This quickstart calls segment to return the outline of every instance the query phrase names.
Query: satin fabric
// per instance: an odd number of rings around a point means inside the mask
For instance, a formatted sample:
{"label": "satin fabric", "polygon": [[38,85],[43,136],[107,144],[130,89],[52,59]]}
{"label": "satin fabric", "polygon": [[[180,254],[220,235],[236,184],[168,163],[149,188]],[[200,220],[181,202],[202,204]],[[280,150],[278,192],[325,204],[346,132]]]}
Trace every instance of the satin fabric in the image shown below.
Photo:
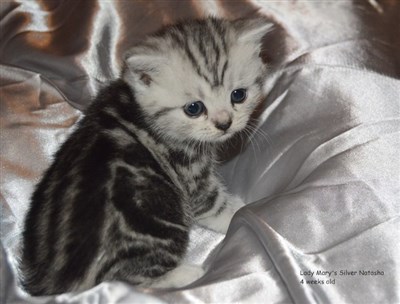
{"label": "satin fabric", "polygon": [[[0,7],[1,119],[1,303],[384,303],[400,303],[400,247],[399,243],[400,185],[399,135],[400,131],[400,4],[397,0],[333,1],[98,1],[48,1],[31,0],[2,2]],[[33,187],[51,160],[53,154],[69,133],[96,91],[110,80],[118,77],[122,57],[125,50],[162,26],[184,18],[195,18],[211,14],[229,18],[252,16],[257,12],[265,16],[274,24],[274,29],[264,38],[263,57],[270,69],[266,86],[267,97],[256,114],[256,132],[226,149],[220,171],[230,191],[241,196],[248,205],[235,215],[226,236],[197,226],[193,229],[186,261],[207,268],[205,276],[185,288],[170,290],[139,289],[120,282],[107,282],[83,293],[31,298],[19,288],[16,268],[19,255],[21,229]],[[376,275],[361,275],[360,271],[374,271]],[[332,273],[316,275],[317,270]]]}

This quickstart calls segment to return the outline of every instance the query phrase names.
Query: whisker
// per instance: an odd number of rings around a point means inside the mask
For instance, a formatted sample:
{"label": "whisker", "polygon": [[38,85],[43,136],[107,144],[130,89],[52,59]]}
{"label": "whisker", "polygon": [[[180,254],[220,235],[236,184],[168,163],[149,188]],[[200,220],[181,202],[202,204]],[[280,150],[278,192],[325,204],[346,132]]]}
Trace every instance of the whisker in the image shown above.
{"label": "whisker", "polygon": [[248,139],[249,139],[250,143],[250,145],[252,149],[254,156],[254,157],[257,162],[257,158],[255,149],[253,141],[251,137],[251,133],[246,129],[247,128],[243,129],[243,131]]}

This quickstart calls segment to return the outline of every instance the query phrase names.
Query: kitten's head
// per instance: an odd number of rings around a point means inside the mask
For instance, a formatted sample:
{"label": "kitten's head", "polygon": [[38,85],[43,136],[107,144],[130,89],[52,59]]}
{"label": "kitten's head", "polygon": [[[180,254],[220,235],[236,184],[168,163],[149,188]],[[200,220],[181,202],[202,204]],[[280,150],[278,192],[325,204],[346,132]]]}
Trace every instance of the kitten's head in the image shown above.
{"label": "kitten's head", "polygon": [[220,142],[245,128],[252,113],[262,97],[262,87],[265,74],[265,67],[260,57],[261,39],[272,26],[262,18],[231,21],[209,18],[207,19],[188,22],[169,27],[157,34],[148,38],[140,45],[135,47],[128,52],[122,77],[134,90],[137,101],[145,115],[144,119],[159,134],[174,141],[189,142],[196,141],[209,142]]}

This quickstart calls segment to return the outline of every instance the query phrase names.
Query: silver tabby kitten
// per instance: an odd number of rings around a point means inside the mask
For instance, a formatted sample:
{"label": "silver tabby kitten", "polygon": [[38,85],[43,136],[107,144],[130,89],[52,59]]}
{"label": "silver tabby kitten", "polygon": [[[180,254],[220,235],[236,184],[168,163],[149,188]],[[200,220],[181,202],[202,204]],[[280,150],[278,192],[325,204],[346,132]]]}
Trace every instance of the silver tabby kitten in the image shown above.
{"label": "silver tabby kitten", "polygon": [[261,99],[265,68],[260,57],[261,38],[271,26],[262,18],[227,21],[214,18],[185,22],[165,28],[128,52],[122,77],[101,91],[76,129],[56,154],[54,160],[35,190],[27,216],[23,236],[23,252],[20,266],[23,286],[32,295],[54,294],[87,289],[103,281],[119,280],[144,286],[160,287],[183,286],[203,275],[203,269],[181,263],[187,247],[189,230],[194,221],[217,231],[225,233],[233,215],[243,204],[239,198],[229,195],[214,173],[215,148],[246,127],[251,114]]}

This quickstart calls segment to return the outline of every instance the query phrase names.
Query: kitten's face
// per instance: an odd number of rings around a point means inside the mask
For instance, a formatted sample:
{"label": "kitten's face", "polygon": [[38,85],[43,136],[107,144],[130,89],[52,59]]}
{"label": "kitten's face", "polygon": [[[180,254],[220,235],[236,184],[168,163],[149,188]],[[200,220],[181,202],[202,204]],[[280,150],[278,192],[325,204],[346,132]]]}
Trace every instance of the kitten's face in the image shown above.
{"label": "kitten's face", "polygon": [[250,116],[261,99],[265,68],[259,56],[260,50],[260,39],[270,26],[259,20],[246,23],[234,24],[230,22],[208,19],[203,22],[198,22],[167,30],[164,34],[148,40],[145,46],[136,47],[128,58],[127,69],[122,77],[134,88],[138,102],[146,114],[146,119],[158,133],[173,140],[188,142],[198,141],[207,142],[222,142],[246,127]]}

